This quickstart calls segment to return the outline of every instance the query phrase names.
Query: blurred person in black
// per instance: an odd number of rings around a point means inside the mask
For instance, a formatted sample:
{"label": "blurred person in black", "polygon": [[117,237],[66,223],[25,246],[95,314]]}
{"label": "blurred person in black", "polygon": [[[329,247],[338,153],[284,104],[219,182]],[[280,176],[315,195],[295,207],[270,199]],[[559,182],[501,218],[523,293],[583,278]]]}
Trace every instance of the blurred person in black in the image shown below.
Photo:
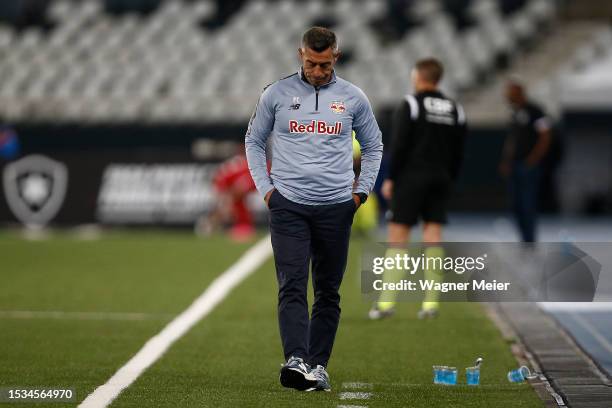
{"label": "blurred person in black", "polygon": [[[442,238],[442,225],[447,222],[447,209],[453,185],[459,173],[467,130],[465,114],[461,105],[442,94],[438,87],[443,75],[443,65],[432,57],[417,62],[412,72],[412,81],[415,94],[405,96],[394,115],[393,124],[389,174],[382,187],[382,196],[391,201],[388,228],[388,241],[391,247],[387,251],[386,257],[394,257],[397,252],[404,252],[403,248],[410,238],[411,227],[415,226],[419,220],[423,221],[423,242],[426,246],[425,256],[439,256],[443,250],[440,245]],[[383,292],[368,314],[371,319],[380,319],[393,314],[395,302],[394,292]],[[434,317],[438,310],[438,298],[427,292],[419,316],[421,318]],[[394,281],[401,279],[397,272],[385,271],[385,277]],[[435,271],[425,270],[426,278],[438,279],[440,274]]]}
{"label": "blurred person in black", "polygon": [[531,243],[536,241],[536,227],[538,208],[538,194],[543,162],[549,150],[551,143],[551,122],[540,107],[529,100],[524,87],[518,79],[511,79],[507,84],[505,90],[505,96],[512,110],[508,133],[503,150],[499,170],[501,175],[508,180],[509,190],[511,197],[513,210],[523,242]]}

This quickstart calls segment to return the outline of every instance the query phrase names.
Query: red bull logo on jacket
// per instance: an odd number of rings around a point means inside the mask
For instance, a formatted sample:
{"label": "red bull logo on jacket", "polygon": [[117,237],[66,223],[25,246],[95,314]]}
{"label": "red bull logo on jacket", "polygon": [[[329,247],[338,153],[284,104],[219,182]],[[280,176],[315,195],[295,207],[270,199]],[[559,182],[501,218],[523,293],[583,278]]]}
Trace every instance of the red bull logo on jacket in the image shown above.
{"label": "red bull logo on jacket", "polygon": [[289,133],[312,133],[324,135],[340,135],[342,128],[342,122],[338,121],[331,125],[324,121],[320,120],[313,120],[307,124],[300,123],[296,120],[289,120]]}
{"label": "red bull logo on jacket", "polygon": [[346,110],[344,103],[341,101],[334,101],[330,104],[330,108],[333,113],[338,114],[343,114]]}

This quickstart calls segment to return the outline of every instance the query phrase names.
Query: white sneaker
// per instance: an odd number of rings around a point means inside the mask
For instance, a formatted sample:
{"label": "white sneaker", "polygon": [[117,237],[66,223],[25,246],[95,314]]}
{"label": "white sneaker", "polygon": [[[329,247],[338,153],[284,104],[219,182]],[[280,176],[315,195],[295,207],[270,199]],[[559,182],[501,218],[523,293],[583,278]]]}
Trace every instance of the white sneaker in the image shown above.
{"label": "white sneaker", "polygon": [[317,365],[311,372],[317,380],[317,384],[313,387],[306,390],[309,391],[327,391],[327,392],[331,391],[330,380],[329,375],[326,371],[324,366]]}
{"label": "white sneaker", "polygon": [[312,374],[309,366],[300,358],[291,356],[281,369],[279,379],[281,383],[284,387],[297,389],[298,390],[303,391],[316,386],[318,382],[317,378]]}
{"label": "white sneaker", "polygon": [[368,316],[370,320],[379,320],[393,316],[395,313],[395,309],[393,308],[386,309],[384,310],[380,310],[376,304],[369,310]]}

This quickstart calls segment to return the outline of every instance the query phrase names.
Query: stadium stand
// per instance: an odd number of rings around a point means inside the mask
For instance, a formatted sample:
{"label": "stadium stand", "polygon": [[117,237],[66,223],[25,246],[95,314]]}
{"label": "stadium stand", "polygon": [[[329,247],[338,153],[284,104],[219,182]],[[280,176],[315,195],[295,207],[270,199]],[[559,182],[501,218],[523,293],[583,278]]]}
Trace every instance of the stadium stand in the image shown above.
{"label": "stadium stand", "polygon": [[[520,78],[530,90],[530,95],[546,108],[547,112],[557,118],[562,115],[562,111],[579,106],[584,109],[602,106],[610,107],[610,101],[602,94],[609,80],[599,81],[591,94],[586,89],[587,84],[579,78],[587,68],[604,72],[606,68],[602,66],[612,53],[612,29],[604,23],[577,21],[567,21],[563,24],[555,26],[550,33],[542,38],[528,50],[518,53],[506,69],[498,70],[490,81],[462,95],[462,100],[472,121],[484,125],[498,124],[506,119],[508,113],[503,109],[495,109],[503,92],[505,80],[509,75]],[[590,77],[589,82],[593,83],[594,77]]]}
{"label": "stadium stand", "polygon": [[[341,40],[341,49],[349,56],[339,69],[341,75],[362,87],[376,108],[391,106],[406,92],[411,63],[424,56],[438,56],[449,70],[443,87],[452,95],[474,95],[546,31],[557,16],[557,2],[546,0],[456,0],[422,1],[346,0],[301,2],[294,0],[231,2],[160,0],[138,1],[54,0],[44,3],[44,17],[32,25],[12,24],[10,20],[0,24],[0,115],[6,121],[111,123],[124,122],[167,123],[238,123],[248,119],[255,101],[265,85],[296,70],[297,62],[295,53],[301,32],[314,23],[323,21],[333,25]],[[406,30],[390,36],[399,3]]]}

